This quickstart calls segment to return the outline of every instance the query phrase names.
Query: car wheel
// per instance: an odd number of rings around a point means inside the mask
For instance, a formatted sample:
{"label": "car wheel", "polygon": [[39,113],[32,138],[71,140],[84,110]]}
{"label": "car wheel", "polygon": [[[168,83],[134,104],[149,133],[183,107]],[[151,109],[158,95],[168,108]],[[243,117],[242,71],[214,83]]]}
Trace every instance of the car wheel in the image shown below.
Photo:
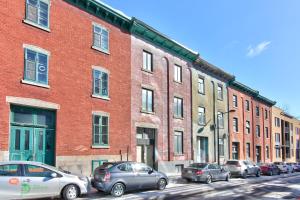
{"label": "car wheel", "polygon": [[292,173],[294,173],[294,169],[292,169]]}
{"label": "car wheel", "polygon": [[260,177],[261,174],[259,170],[258,170],[256,174],[256,177]]}
{"label": "car wheel", "polygon": [[280,175],[281,174],[280,169],[277,174],[278,175]]}
{"label": "car wheel", "polygon": [[166,187],[167,183],[165,179],[161,178],[158,182],[158,190],[164,190]]}
{"label": "car wheel", "polygon": [[116,183],[111,190],[111,195],[115,197],[119,197],[123,195],[125,191],[125,186],[121,183]]}
{"label": "car wheel", "polygon": [[243,175],[242,173],[242,178],[245,179],[247,178],[247,171],[244,171]]}
{"label": "car wheel", "polygon": [[273,172],[271,170],[269,173],[270,176],[273,176]]}
{"label": "car wheel", "polygon": [[225,181],[227,181],[227,183],[230,179],[230,175],[229,173],[226,177]]}
{"label": "car wheel", "polygon": [[212,177],[209,175],[208,174],[206,181],[207,185],[208,184],[212,183]]}
{"label": "car wheel", "polygon": [[76,199],[79,193],[77,186],[76,186],[72,184],[73,185],[70,185],[66,186],[63,190],[63,199],[67,200],[71,200]]}

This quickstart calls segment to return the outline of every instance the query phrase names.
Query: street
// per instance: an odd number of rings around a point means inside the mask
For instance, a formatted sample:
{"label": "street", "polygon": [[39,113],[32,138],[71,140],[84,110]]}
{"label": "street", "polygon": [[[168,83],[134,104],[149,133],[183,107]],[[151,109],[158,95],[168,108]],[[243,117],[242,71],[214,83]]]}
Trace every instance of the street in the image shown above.
{"label": "street", "polygon": [[[177,181],[177,183],[170,183],[164,191],[151,190],[146,191],[129,193],[118,199],[127,200],[157,199],[207,199],[215,200],[216,199],[224,200],[229,199],[300,199],[300,174],[286,174],[278,176],[263,176],[258,178],[254,177],[249,177],[246,179],[234,178],[227,182],[222,181],[213,183],[208,185],[203,183],[187,183],[182,180]],[[116,199],[108,195],[101,193],[94,192],[90,194],[77,199],[83,200],[88,199]]]}

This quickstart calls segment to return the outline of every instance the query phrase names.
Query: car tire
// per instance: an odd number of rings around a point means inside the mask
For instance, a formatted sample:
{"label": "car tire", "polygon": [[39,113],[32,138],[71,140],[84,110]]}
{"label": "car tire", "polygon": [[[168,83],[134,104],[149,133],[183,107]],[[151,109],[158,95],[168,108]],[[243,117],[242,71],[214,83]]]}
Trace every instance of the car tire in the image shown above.
{"label": "car tire", "polygon": [[242,178],[245,179],[247,178],[247,173],[248,175],[247,171],[244,171],[243,175],[242,173]]}
{"label": "car tire", "polygon": [[79,191],[76,185],[71,184],[71,185],[66,186],[63,190],[62,195],[63,199],[66,200],[72,200],[77,198],[79,194]]}
{"label": "car tire", "polygon": [[258,170],[256,174],[256,177],[260,177],[261,175],[260,171]]}
{"label": "car tire", "polygon": [[269,174],[271,176],[273,176],[273,171],[270,171]]}
{"label": "car tire", "polygon": [[112,188],[111,191],[111,195],[114,197],[120,197],[124,194],[125,190],[125,188],[124,184],[120,183],[116,183]]}
{"label": "car tire", "polygon": [[278,175],[280,175],[281,174],[280,169],[277,174]]}
{"label": "car tire", "polygon": [[225,181],[227,181],[227,183],[230,179],[230,175],[229,173],[226,177]]}
{"label": "car tire", "polygon": [[212,183],[212,178],[209,174],[206,179],[206,183],[208,184]]}
{"label": "car tire", "polygon": [[159,190],[164,190],[166,187],[167,183],[165,179],[163,178],[159,179],[159,180],[157,184],[158,191]]}

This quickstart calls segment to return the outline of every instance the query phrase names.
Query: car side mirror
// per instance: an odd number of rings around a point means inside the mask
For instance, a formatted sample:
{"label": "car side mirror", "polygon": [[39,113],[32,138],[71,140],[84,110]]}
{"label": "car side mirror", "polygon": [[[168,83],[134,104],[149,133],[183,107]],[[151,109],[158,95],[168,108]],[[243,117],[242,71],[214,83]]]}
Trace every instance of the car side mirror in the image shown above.
{"label": "car side mirror", "polygon": [[51,172],[50,177],[55,178],[57,178],[57,173],[52,173]]}
{"label": "car side mirror", "polygon": [[152,174],[153,173],[153,169],[151,169],[153,168],[149,169],[148,174]]}

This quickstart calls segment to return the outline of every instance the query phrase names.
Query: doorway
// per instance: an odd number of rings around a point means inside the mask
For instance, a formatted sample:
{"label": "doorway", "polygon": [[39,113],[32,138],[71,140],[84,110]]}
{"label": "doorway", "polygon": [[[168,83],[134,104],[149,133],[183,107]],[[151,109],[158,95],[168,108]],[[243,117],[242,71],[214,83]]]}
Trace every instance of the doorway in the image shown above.
{"label": "doorway", "polygon": [[198,137],[197,142],[197,162],[205,163],[209,161],[208,146],[208,138],[206,137]]}
{"label": "doorway", "polygon": [[9,151],[10,149],[9,158],[10,160],[14,160],[35,161],[45,163],[51,165],[55,165],[55,113],[51,111],[19,106],[11,106],[11,118],[10,125],[11,123],[10,134],[10,144]]}
{"label": "doorway", "polygon": [[149,128],[142,128],[138,127],[137,129],[137,133],[136,137],[137,139],[136,152],[136,158],[137,162],[145,163],[146,164],[153,168],[156,168],[155,157],[155,129]]}

